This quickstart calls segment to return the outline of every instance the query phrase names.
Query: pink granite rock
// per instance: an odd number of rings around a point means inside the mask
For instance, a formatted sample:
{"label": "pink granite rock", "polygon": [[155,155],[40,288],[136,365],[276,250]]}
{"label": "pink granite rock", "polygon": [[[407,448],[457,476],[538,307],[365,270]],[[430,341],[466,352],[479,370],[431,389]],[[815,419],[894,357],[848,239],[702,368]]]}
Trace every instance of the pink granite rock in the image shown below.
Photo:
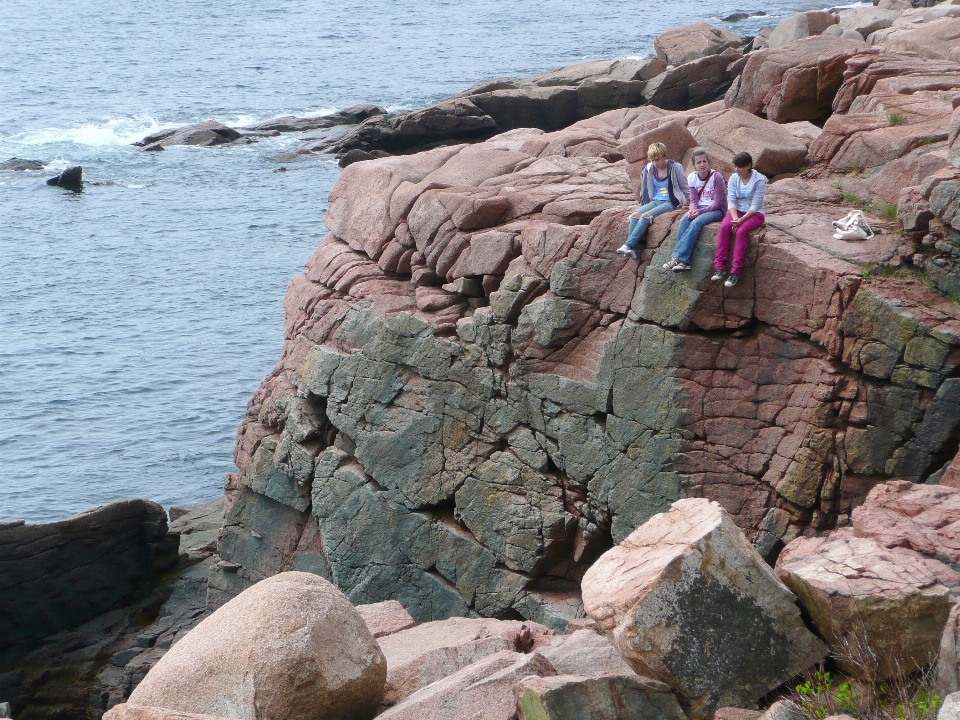
{"label": "pink granite rock", "polygon": [[794,41],[782,47],[761,50],[750,55],[742,74],[727,93],[725,100],[727,106],[741,109],[754,114],[762,112],[773,122],[782,122],[819,119],[828,115],[835,95],[842,83],[847,60],[867,48],[865,44],[857,41],[827,36],[819,36]]}
{"label": "pink granite rock", "polygon": [[825,654],[822,644],[805,628],[791,593],[783,586],[719,505],[700,498],[677,501],[669,512],[655,516],[616,547],[604,554],[586,574],[583,581],[584,605],[635,671],[668,683],[692,718],[710,717],[718,707],[733,704],[752,704],[778,684],[820,660]]}
{"label": "pink granite rock", "polygon": [[383,699],[384,705],[394,705],[421,689],[489,656],[504,651],[527,653],[551,634],[546,628],[535,623],[486,619],[451,618],[447,620],[428,623],[381,638],[379,643],[387,662],[387,677]]}
{"label": "pink granite rock", "polygon": [[842,669],[859,677],[889,677],[926,664],[938,646],[950,607],[948,586],[956,586],[960,576],[944,564],[899,547],[886,548],[872,539],[857,536],[847,527],[824,538],[798,538],[786,546],[777,562],[777,575],[798,595],[816,627],[826,640]]}
{"label": "pink granite rock", "polygon": [[375,639],[387,636],[414,627],[416,623],[400,603],[394,600],[377,603],[355,606],[357,611]]}

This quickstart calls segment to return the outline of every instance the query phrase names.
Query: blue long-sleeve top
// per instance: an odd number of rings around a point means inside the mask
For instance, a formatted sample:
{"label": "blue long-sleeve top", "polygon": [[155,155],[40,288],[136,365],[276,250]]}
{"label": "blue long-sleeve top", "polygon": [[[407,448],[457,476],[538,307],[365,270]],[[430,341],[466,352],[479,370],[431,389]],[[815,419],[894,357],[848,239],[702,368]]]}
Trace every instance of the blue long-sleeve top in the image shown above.
{"label": "blue long-sleeve top", "polygon": [[764,195],[767,182],[767,177],[753,169],[751,177],[747,183],[743,182],[738,173],[734,172],[727,185],[727,203],[729,208],[735,208],[741,214],[751,210],[755,213],[764,214]]}

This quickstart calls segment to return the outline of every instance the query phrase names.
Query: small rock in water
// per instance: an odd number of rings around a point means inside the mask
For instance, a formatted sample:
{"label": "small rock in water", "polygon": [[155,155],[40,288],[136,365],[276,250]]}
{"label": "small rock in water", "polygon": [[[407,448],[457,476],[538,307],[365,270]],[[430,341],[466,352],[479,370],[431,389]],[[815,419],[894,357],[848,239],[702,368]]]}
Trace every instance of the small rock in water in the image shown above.
{"label": "small rock in water", "polygon": [[47,180],[48,185],[61,187],[67,189],[77,192],[81,191],[83,187],[82,170],[82,166],[74,166],[65,170],[58,176]]}
{"label": "small rock in water", "polygon": [[284,166],[282,166],[272,171],[275,173],[286,172],[289,170]]}
{"label": "small rock in water", "polygon": [[752,17],[766,16],[766,13],[762,11],[752,12],[747,12],[739,11],[721,18],[721,21],[733,23],[742,21]]}
{"label": "small rock in water", "polygon": [[17,157],[13,157],[0,163],[0,171],[23,171],[42,170],[44,166],[44,162],[39,160],[22,159]]}

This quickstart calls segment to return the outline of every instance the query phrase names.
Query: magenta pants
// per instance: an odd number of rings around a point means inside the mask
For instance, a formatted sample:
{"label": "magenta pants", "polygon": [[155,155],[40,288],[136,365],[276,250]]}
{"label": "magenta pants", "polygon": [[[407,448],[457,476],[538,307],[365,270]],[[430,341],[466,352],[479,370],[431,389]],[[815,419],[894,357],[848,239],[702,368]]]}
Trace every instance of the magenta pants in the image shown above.
{"label": "magenta pants", "polygon": [[[761,213],[756,213],[741,223],[736,231],[731,273],[739,275],[742,271],[745,257],[749,246],[749,233],[763,225],[766,217]],[[725,270],[727,265],[732,229],[732,218],[728,212],[721,221],[714,260],[714,267],[718,270]]]}

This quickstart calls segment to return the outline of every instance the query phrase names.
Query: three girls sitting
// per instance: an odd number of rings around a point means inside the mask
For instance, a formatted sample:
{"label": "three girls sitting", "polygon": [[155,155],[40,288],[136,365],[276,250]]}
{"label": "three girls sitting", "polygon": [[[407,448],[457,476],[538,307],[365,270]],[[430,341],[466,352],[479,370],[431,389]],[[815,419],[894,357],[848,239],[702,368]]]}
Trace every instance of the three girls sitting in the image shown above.
{"label": "three girls sitting", "polygon": [[727,288],[737,285],[749,244],[749,233],[764,223],[763,200],[767,178],[753,168],[752,156],[745,152],[739,153],[732,158],[736,170],[727,185],[720,173],[712,169],[705,151],[699,148],[692,155],[695,171],[685,178],[677,170],[681,165],[675,161],[666,159],[666,147],[661,143],[653,143],[648,150],[648,163],[641,174],[641,207],[631,215],[627,241],[617,252],[636,258],[636,249],[654,217],[677,208],[683,204],[674,188],[678,188],[691,207],[680,220],[676,246],[670,260],[663,265],[664,269],[680,272],[691,270],[690,259],[695,244],[704,226],[722,219],[714,259],[715,272],[710,280],[717,282],[725,277],[731,235],[736,234],[731,271],[724,284]]}

